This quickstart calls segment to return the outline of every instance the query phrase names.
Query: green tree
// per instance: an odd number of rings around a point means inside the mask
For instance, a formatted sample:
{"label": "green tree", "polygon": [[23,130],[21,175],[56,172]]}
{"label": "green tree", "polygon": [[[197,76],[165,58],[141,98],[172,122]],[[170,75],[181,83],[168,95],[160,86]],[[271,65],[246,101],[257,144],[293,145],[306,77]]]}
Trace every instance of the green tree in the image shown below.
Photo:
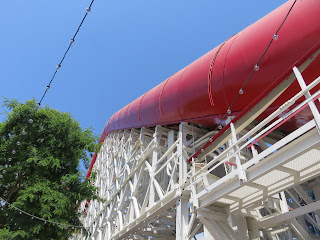
{"label": "green tree", "polygon": [[[91,158],[89,152],[95,151],[97,138],[90,129],[83,130],[77,121],[73,119],[69,113],[63,113],[48,107],[38,108],[35,100],[30,100],[23,104],[15,100],[5,100],[3,106],[8,109],[5,121],[0,124],[0,197],[6,201],[0,201],[0,239],[67,239],[76,231],[81,228],[66,227],[69,225],[82,226],[77,211],[80,202],[89,199],[97,199],[97,190],[89,180],[85,181],[79,165],[82,160],[87,167]],[[47,219],[48,223],[38,219],[36,217]],[[23,211],[31,214],[37,217],[27,215]],[[58,222],[60,225],[49,222]],[[17,208],[22,209],[21,213]]]}

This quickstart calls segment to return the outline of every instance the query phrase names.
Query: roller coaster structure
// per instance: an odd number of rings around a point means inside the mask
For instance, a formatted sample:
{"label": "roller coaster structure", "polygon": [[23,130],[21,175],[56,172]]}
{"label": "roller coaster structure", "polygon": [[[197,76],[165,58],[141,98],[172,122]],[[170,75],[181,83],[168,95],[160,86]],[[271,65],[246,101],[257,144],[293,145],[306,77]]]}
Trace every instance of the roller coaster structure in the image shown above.
{"label": "roller coaster structure", "polygon": [[[105,202],[94,200],[82,203],[79,209],[84,224],[89,230],[91,239],[196,239],[203,234],[203,239],[319,239],[320,227],[320,116],[318,109],[320,94],[320,23],[319,19],[320,1],[316,0],[290,1],[211,51],[128,105],[111,117],[101,135],[101,149],[93,158],[87,178],[95,168],[98,173],[95,184],[100,190],[99,195]],[[276,37],[263,57],[259,60],[261,53],[276,31]],[[281,28],[277,28],[291,7],[292,11]],[[80,233],[73,239],[84,239]],[[239,90],[244,90],[245,94],[239,94]]]}

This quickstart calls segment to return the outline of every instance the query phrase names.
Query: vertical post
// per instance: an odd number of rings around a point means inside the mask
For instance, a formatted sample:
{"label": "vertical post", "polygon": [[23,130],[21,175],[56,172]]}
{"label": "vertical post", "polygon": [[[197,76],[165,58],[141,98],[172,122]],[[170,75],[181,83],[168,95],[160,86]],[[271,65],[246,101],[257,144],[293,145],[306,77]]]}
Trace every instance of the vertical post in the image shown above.
{"label": "vertical post", "polygon": [[249,240],[249,236],[248,231],[247,221],[246,217],[241,214],[236,214],[237,231],[239,239],[244,240]]}
{"label": "vertical post", "polygon": [[[314,184],[310,187],[313,192],[314,196],[316,201],[320,200],[320,190],[319,179],[317,178],[315,183],[317,184]],[[320,223],[320,217],[317,213],[315,216],[318,223]]]}
{"label": "vertical post", "polygon": [[247,224],[248,228],[249,239],[254,240],[258,240],[262,239],[260,237],[259,229],[258,229],[256,224],[256,220],[252,218],[248,218],[247,220]]}
{"label": "vertical post", "polygon": [[150,207],[154,205],[155,199],[155,190],[154,181],[153,181],[155,176],[154,175],[157,164],[158,158],[158,148],[160,136],[158,135],[160,135],[158,127],[156,127],[155,132],[153,135],[154,141],[152,159],[152,171],[150,177],[150,193],[149,205]]}
{"label": "vertical post", "polygon": [[102,240],[102,231],[101,230],[97,230],[98,232],[98,236],[97,240]]}
{"label": "vertical post", "polygon": [[[175,134],[174,130],[170,130],[168,133],[168,148],[169,150],[172,145],[173,145],[175,141],[174,140],[174,132]],[[171,187],[169,186],[168,185],[169,183],[170,179],[169,181],[169,177],[166,170],[165,172],[164,170],[164,186],[168,186],[168,189],[169,188]],[[176,175],[176,171],[174,171],[170,174],[172,174],[172,177],[176,179],[177,178]],[[170,163],[172,162],[168,163],[168,165],[172,168],[175,166]],[[168,158],[169,160],[172,155],[172,153],[168,155],[167,160]],[[175,182],[175,180],[173,183],[174,186]],[[170,191],[169,189],[167,190]],[[165,187],[164,188],[165,190]]]}
{"label": "vertical post", "polygon": [[181,199],[177,200],[176,205],[176,240],[185,240],[189,237],[187,235],[188,229],[188,222],[189,212],[188,199],[187,197],[183,195],[183,187],[187,179],[187,162],[184,156],[183,151],[185,134],[184,129],[184,123],[181,123],[179,127],[179,143],[177,149],[178,154],[179,158],[179,185],[182,186],[182,194]]}
{"label": "vertical post", "polygon": [[111,237],[112,230],[111,225],[111,224],[108,220],[107,225],[107,232],[106,236],[107,234],[107,239],[110,239]]}
{"label": "vertical post", "polygon": [[[240,182],[248,181],[247,180],[246,175],[242,167],[240,159],[240,155],[238,152],[235,157],[236,157],[236,161],[238,173],[238,175]],[[230,125],[232,136],[232,140],[234,147],[234,148],[235,153],[238,149],[238,146],[234,144],[238,141],[237,140],[235,128],[233,123],[231,121]]]}

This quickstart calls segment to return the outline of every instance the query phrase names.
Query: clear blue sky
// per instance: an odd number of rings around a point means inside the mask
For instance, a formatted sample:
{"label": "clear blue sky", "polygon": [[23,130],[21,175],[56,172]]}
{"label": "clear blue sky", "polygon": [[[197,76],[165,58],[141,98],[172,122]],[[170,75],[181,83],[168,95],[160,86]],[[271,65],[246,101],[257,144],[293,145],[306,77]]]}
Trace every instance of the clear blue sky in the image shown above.
{"label": "clear blue sky", "polygon": [[[87,18],[55,79],[49,92],[43,102],[58,110],[69,112],[85,127],[93,126],[96,133],[100,134],[107,120],[118,110],[164,80],[171,75],[198,58],[234,34],[242,30],[285,2],[285,0],[248,0],[244,1],[228,0],[224,1],[202,0],[95,0],[91,12]],[[33,98],[40,99],[43,93],[79,24],[91,0],[3,0],[1,4],[0,25],[1,32],[0,45],[0,97],[16,98],[21,101]],[[0,120],[4,120],[2,114]]]}

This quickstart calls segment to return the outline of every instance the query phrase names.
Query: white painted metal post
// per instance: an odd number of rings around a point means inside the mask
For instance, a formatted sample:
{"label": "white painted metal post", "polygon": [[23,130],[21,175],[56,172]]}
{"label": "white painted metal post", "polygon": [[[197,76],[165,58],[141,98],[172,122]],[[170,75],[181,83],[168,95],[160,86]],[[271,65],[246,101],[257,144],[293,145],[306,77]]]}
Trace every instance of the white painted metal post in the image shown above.
{"label": "white painted metal post", "polygon": [[[320,185],[319,178],[316,178],[315,183],[310,187],[313,192],[316,202],[318,200],[320,200]],[[320,217],[317,213],[315,216],[318,223],[320,223]]]}
{"label": "white painted metal post", "polygon": [[[176,205],[176,240],[185,240],[189,237],[187,235],[188,229],[188,219],[189,215],[188,198],[185,196],[183,196],[183,191],[181,195],[181,199],[177,200]],[[177,149],[178,154],[179,158],[179,184],[180,186],[184,185],[187,179],[187,163],[185,158],[183,154],[183,148],[184,146],[183,142],[185,136],[184,129],[184,123],[181,123],[179,127],[179,143]]]}
{"label": "white painted metal post", "polygon": [[[240,182],[248,181],[245,173],[242,167],[242,165],[240,159],[240,155],[239,153],[235,155],[237,167],[238,175]],[[231,121],[230,126],[232,134],[232,141],[234,145],[237,141],[236,133],[235,128],[233,123]],[[234,149],[234,151],[237,151],[238,147],[239,146],[235,146]]]}
{"label": "white painted metal post", "polygon": [[[168,150],[173,145],[175,141],[174,138],[175,133],[174,130],[170,130],[168,133]],[[171,176],[173,179],[173,185],[174,187],[176,182],[177,176],[177,171],[173,171],[171,174]],[[165,185],[168,185],[170,180],[169,179],[167,172],[168,171],[164,171],[164,179]],[[168,168],[170,167],[172,170],[174,166],[174,164],[168,163],[167,169]],[[170,159],[170,157],[174,154],[170,153],[167,158]],[[168,188],[170,187],[169,185]]]}
{"label": "white painted metal post", "polygon": [[260,240],[260,237],[259,230],[256,224],[256,220],[252,219],[253,218],[248,218],[247,221],[248,230],[249,238],[251,240]]}
{"label": "white painted metal post", "polygon": [[107,239],[110,239],[111,237],[112,230],[111,225],[111,224],[108,220],[107,225],[107,232],[106,236],[107,234]]}
{"label": "white painted metal post", "polygon": [[247,224],[247,220],[245,216],[238,214],[236,216],[237,227],[237,231],[239,239],[244,240],[249,240],[248,228]]}

